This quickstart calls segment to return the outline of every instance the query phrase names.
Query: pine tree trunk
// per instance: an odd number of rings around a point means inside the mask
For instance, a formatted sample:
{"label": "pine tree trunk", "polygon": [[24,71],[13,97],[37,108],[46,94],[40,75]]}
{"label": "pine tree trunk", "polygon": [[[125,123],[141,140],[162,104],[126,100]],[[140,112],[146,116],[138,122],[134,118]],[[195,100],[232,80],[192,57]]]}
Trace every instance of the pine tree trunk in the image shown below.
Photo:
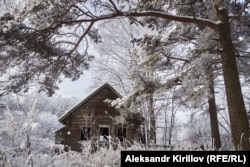
{"label": "pine tree trunk", "polygon": [[235,54],[231,37],[230,27],[227,10],[223,8],[219,8],[221,9],[217,9],[217,15],[220,22],[218,26],[219,43],[222,49],[221,58],[226,93],[231,127],[233,142],[236,149],[250,150],[250,144],[249,139],[250,135],[249,128],[249,124],[246,110],[241,89],[241,88]]}
{"label": "pine tree trunk", "polygon": [[213,96],[213,97],[208,100],[209,108],[210,123],[211,127],[211,133],[213,141],[214,147],[217,151],[220,147],[221,149],[221,143],[219,130],[217,114],[217,110],[215,96],[214,87],[214,83],[213,76],[211,75],[209,75],[209,87],[210,91]]}

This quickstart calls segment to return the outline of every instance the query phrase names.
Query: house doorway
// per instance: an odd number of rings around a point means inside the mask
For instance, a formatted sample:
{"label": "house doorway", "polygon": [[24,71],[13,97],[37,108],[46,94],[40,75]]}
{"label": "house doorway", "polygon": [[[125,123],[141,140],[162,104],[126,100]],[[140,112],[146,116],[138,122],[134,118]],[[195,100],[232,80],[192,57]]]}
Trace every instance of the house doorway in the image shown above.
{"label": "house doorway", "polygon": [[108,140],[109,132],[109,127],[102,127],[102,126],[98,129],[100,129],[100,141]]}

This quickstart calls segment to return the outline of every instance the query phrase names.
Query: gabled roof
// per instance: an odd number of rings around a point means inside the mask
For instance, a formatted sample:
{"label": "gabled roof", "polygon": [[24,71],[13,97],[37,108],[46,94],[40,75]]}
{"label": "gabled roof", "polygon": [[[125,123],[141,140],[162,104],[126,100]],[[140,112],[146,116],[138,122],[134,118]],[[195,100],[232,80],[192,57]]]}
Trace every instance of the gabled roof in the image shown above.
{"label": "gabled roof", "polygon": [[122,97],[110,84],[106,83],[105,83],[93,92],[83,100],[79,103],[70,109],[59,118],[59,122],[61,122],[61,124],[66,117],[67,117],[78,108],[82,105],[86,103],[95,96],[103,90],[103,89],[108,88],[118,97],[120,97],[118,98]]}

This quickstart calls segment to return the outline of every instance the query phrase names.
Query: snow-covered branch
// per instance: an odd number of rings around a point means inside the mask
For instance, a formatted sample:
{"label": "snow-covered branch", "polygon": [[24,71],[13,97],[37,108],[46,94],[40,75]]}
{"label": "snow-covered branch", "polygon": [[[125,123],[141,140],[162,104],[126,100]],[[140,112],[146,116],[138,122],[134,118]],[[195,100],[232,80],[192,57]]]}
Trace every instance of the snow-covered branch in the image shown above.
{"label": "snow-covered branch", "polygon": [[186,23],[191,23],[209,27],[215,31],[217,31],[217,24],[211,20],[200,18],[189,16],[185,16],[173,15],[165,12],[151,11],[136,12],[130,11],[119,11],[121,12],[116,12],[97,16],[94,18],[90,18],[66,21],[62,21],[61,24],[66,24],[84,23],[89,22],[93,23],[98,21],[114,19],[114,18],[123,17],[153,17],[160,18],[168,20]]}

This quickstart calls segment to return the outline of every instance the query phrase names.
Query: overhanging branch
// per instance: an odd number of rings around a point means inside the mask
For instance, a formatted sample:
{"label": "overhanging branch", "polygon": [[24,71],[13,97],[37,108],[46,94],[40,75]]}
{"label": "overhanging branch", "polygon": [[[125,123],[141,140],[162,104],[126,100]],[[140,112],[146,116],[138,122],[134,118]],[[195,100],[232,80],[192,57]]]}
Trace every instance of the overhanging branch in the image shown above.
{"label": "overhanging branch", "polygon": [[60,23],[65,24],[70,24],[79,23],[94,22],[104,20],[113,19],[119,17],[155,17],[164,19],[169,20],[185,23],[191,23],[204,26],[209,27],[212,29],[217,32],[218,26],[216,23],[210,20],[201,18],[197,18],[186,16],[173,15],[168,13],[155,11],[136,12],[124,12],[120,11],[122,12],[117,12],[104,15],[97,16],[96,18],[89,18],[76,20],[68,21],[64,21]]}

